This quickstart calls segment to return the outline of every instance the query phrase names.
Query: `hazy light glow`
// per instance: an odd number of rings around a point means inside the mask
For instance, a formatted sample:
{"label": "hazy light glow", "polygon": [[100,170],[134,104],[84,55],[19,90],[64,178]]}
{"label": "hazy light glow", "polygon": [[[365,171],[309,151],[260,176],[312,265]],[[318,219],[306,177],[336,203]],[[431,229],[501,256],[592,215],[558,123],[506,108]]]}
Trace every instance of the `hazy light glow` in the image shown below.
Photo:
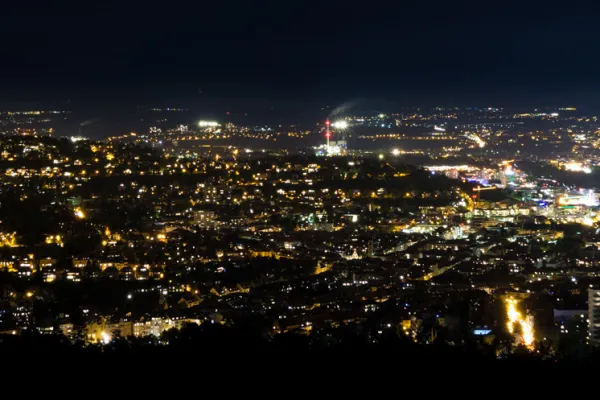
{"label": "hazy light glow", "polygon": [[110,343],[111,339],[110,334],[107,334],[109,333],[103,331],[101,334],[102,340],[103,343],[106,344]]}
{"label": "hazy light glow", "polygon": [[583,224],[587,226],[593,226],[594,224],[594,220],[588,216],[587,216],[583,218],[582,223]]}
{"label": "hazy light glow", "polygon": [[572,161],[569,162],[565,164],[565,169],[569,171],[579,172],[583,172],[587,174],[591,173],[592,171],[590,167],[584,165],[580,162]]}
{"label": "hazy light glow", "polygon": [[392,153],[394,156],[398,156],[400,154],[400,150],[396,148],[397,149],[393,149],[392,152]]}
{"label": "hazy light glow", "polygon": [[198,122],[199,127],[215,127],[219,126],[219,123],[215,121],[207,121],[203,120]]}
{"label": "hazy light glow", "polygon": [[558,198],[558,204],[562,206],[573,205],[581,205],[591,207],[600,205],[598,198],[593,190],[588,190],[585,194],[571,195],[563,195]]}
{"label": "hazy light glow", "polygon": [[332,126],[338,129],[347,129],[349,125],[347,121],[343,120],[341,120],[333,123]]}
{"label": "hazy light glow", "polygon": [[507,166],[504,171],[504,174],[508,176],[511,176],[515,174],[515,173],[511,166]]}

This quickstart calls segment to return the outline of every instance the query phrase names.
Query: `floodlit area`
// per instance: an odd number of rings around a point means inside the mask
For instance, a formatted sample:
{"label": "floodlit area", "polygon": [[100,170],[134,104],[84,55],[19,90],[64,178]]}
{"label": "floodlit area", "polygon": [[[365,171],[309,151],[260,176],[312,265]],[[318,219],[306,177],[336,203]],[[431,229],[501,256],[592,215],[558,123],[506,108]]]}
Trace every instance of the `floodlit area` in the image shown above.
{"label": "floodlit area", "polygon": [[588,174],[592,173],[592,169],[588,166],[585,165],[580,162],[569,162],[564,165],[565,170],[569,171],[578,172],[582,172]]}
{"label": "floodlit area", "polygon": [[524,316],[518,309],[519,301],[513,298],[508,298],[505,300],[507,321],[507,328],[510,333],[515,335],[516,344],[522,344],[531,350],[533,350],[535,338],[534,329],[533,318],[528,315]]}

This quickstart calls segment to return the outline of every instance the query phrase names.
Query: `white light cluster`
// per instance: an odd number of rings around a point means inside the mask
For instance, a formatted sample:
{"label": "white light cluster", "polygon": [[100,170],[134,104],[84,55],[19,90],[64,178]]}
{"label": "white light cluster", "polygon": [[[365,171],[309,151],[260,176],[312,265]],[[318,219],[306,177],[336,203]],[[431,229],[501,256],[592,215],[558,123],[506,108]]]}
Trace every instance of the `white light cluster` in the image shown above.
{"label": "white light cluster", "polygon": [[333,123],[332,122],[332,127],[336,128],[337,129],[345,129],[349,127],[349,126],[348,122],[344,120],[340,120]]}
{"label": "white light cluster", "polygon": [[586,166],[579,162],[571,161],[565,164],[565,169],[569,171],[579,172],[583,172],[588,174],[592,172],[591,168],[588,166]]}
{"label": "white light cluster", "polygon": [[334,146],[327,146],[327,151],[328,155],[337,155],[341,154],[341,147],[336,145]]}
{"label": "white light cluster", "polygon": [[593,190],[588,190],[582,194],[576,195],[571,195],[559,196],[558,201],[559,205],[563,206],[568,205],[581,205],[590,207],[594,207],[599,205],[600,203],[597,196]]}
{"label": "white light cluster", "polygon": [[199,121],[198,125],[200,126],[198,127],[215,127],[219,126],[219,123],[215,121],[207,121],[201,120],[203,121]]}

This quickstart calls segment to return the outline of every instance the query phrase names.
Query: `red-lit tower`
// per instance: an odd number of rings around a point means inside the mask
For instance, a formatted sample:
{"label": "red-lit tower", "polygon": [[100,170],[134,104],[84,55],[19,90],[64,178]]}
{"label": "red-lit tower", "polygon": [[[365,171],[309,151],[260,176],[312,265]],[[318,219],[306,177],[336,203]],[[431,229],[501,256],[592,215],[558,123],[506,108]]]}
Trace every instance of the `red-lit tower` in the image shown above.
{"label": "red-lit tower", "polygon": [[330,128],[330,124],[331,124],[329,120],[326,120],[325,124],[326,126],[326,134],[325,134],[327,142],[327,150],[329,150],[329,143],[331,135]]}

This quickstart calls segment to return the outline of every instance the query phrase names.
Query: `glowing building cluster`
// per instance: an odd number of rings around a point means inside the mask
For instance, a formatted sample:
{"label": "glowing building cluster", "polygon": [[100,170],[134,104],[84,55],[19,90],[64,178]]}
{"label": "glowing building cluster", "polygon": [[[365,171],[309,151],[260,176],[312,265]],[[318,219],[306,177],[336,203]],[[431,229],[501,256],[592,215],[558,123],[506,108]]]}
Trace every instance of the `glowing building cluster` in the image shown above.
{"label": "glowing building cluster", "polygon": [[518,330],[517,343],[522,344],[528,348],[533,349],[535,337],[534,333],[533,318],[528,315],[524,317],[520,311],[517,308],[519,302],[514,298],[509,297],[505,299],[505,303],[507,315],[507,329],[512,334],[517,334]]}

